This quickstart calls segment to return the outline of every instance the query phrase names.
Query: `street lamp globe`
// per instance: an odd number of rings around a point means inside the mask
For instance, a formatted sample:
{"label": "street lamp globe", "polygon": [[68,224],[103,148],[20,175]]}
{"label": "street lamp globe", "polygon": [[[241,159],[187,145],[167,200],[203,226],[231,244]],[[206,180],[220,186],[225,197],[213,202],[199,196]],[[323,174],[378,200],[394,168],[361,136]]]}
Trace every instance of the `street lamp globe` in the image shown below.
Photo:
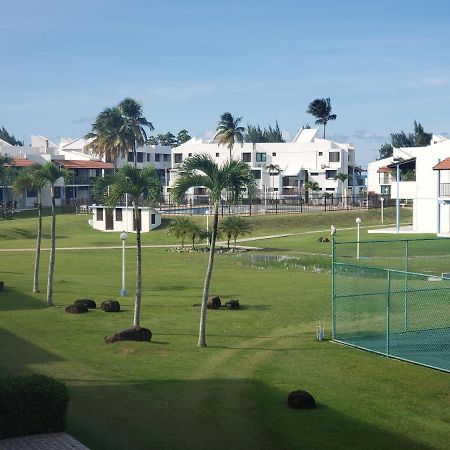
{"label": "street lamp globe", "polygon": [[123,242],[124,241],[128,238],[128,233],[124,231],[120,234],[120,238]]}
{"label": "street lamp globe", "polygon": [[360,219],[362,218],[357,217],[359,218],[355,218],[357,219],[355,220],[357,224],[360,224],[362,220]]}

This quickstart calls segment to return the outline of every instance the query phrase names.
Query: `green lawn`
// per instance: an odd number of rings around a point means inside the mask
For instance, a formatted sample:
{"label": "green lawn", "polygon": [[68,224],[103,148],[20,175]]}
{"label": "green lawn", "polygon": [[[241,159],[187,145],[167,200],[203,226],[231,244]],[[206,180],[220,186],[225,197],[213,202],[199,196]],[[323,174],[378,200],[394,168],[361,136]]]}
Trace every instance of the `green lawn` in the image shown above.
{"label": "green lawn", "polygon": [[[55,288],[55,308],[46,308],[45,293],[31,295],[33,252],[0,253],[0,280],[5,280],[6,290],[0,294],[0,375],[42,373],[66,381],[70,394],[68,431],[92,449],[314,449],[447,449],[450,436],[450,382],[448,374],[389,359],[332,343],[315,341],[315,328],[318,320],[324,320],[329,338],[330,314],[330,275],[326,270],[318,273],[272,267],[265,270],[253,269],[237,255],[217,255],[211,293],[220,295],[223,300],[238,298],[243,307],[240,311],[209,311],[207,325],[208,349],[196,348],[199,308],[195,306],[200,300],[207,255],[170,252],[160,248],[144,248],[143,253],[143,295],[142,324],[153,331],[152,343],[122,342],[106,346],[103,336],[132,325],[133,297],[122,300],[123,312],[110,315],[97,310],[78,316],[65,314],[63,308],[77,298],[88,297],[98,301],[117,296],[120,290],[120,249],[94,249],[88,250],[58,251],[56,259]],[[355,212],[299,215],[252,217],[255,236],[329,229],[331,216],[338,229],[354,226]],[[120,243],[117,234],[92,231],[86,224],[87,216],[58,216],[59,246],[106,246]],[[267,247],[262,253],[299,254],[319,248],[326,255],[330,245],[317,243],[318,234],[257,241],[251,245]],[[33,248],[35,219],[25,218],[0,223],[0,248]],[[316,397],[318,408],[313,411],[293,411],[286,407],[286,394],[295,389],[306,389]],[[175,242],[163,229],[145,235],[143,244]],[[135,261],[134,249],[127,250],[127,288],[133,292]],[[366,225],[377,224],[379,211],[358,212]],[[48,253],[44,251],[41,275],[42,289],[45,285]]]}

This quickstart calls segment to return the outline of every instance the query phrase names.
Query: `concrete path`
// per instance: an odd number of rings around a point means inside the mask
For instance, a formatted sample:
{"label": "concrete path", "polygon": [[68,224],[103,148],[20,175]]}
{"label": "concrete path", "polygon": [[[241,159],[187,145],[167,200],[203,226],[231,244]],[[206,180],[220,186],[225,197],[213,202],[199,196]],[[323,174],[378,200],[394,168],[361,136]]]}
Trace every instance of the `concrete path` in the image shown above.
{"label": "concrete path", "polygon": [[89,450],[89,448],[85,446],[68,434],[63,432],[61,433],[40,434],[6,439],[0,441],[0,450]]}

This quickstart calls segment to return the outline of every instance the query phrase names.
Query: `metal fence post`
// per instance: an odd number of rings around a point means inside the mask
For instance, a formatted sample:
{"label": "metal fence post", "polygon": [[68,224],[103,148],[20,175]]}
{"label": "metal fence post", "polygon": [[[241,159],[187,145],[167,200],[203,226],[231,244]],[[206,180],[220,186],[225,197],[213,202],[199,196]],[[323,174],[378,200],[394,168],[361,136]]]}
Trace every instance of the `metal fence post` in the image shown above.
{"label": "metal fence post", "polygon": [[387,295],[386,316],[386,354],[389,355],[390,347],[390,307],[391,285],[391,272],[392,271],[388,270],[387,282],[388,282],[387,291]]}
{"label": "metal fence post", "polygon": [[404,268],[405,272],[404,277],[404,331],[407,332],[408,328],[408,272],[409,266],[408,268],[409,250],[409,242],[407,239],[405,242],[405,264]]}
{"label": "metal fence post", "polygon": [[332,338],[334,341],[336,334],[336,306],[335,301],[336,303],[335,292],[335,238],[333,234],[332,239],[332,251],[331,255],[332,263],[332,274],[331,272],[332,278]]}

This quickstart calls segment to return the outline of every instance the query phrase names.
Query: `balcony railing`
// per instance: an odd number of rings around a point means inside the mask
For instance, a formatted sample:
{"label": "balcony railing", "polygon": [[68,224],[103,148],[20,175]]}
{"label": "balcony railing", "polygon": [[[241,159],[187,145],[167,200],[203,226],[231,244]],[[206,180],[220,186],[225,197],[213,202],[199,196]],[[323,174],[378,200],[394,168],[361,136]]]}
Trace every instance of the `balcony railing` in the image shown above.
{"label": "balcony railing", "polygon": [[450,183],[441,183],[440,186],[440,197],[450,197]]}

